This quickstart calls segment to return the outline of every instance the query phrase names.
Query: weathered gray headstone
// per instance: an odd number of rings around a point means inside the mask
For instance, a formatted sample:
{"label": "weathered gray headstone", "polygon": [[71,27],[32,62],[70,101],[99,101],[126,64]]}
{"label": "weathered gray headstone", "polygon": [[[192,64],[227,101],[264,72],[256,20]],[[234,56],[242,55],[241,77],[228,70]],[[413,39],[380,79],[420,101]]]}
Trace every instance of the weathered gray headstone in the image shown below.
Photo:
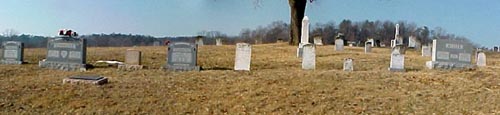
{"label": "weathered gray headstone", "polygon": [[216,38],[216,46],[222,46],[222,39],[220,38]]}
{"label": "weathered gray headstone", "polygon": [[422,50],[421,48],[422,52],[421,50],[422,56],[427,57],[431,56],[432,54],[431,48],[428,46],[422,46]]}
{"label": "weathered gray headstone", "polygon": [[315,64],[316,60],[315,62],[316,57],[315,50],[315,45],[313,44],[306,44],[303,46],[303,50],[302,65],[302,69],[307,70],[314,70],[315,68]]}
{"label": "weathered gray headstone", "polygon": [[0,58],[0,64],[22,64],[24,60],[23,61],[24,50],[24,46],[22,42],[14,41],[7,41],[2,43],[1,49],[2,54]]}
{"label": "weathered gray headstone", "polygon": [[390,64],[389,70],[392,71],[405,71],[404,64],[405,58],[404,54],[400,53],[403,51],[401,51],[402,49],[402,45],[397,45],[396,47],[392,48]]}
{"label": "weathered gray headstone", "polygon": [[197,64],[197,45],[195,44],[184,42],[177,42],[169,44],[168,50],[167,61],[166,65],[164,65],[164,69],[175,71],[189,71],[194,70],[199,72],[200,68]]}
{"label": "weathered gray headstone", "polygon": [[369,42],[366,42],[365,45],[365,53],[370,53],[372,50],[372,45],[371,44],[373,43]]}
{"label": "weathered gray headstone", "polygon": [[197,44],[195,45],[202,46],[204,45],[203,38],[203,37],[197,37],[195,43]]}
{"label": "weathered gray headstone", "polygon": [[493,51],[496,52],[500,52],[500,47],[498,46],[494,46]]}
{"label": "weathered gray headstone", "polygon": [[462,69],[473,68],[472,61],[474,47],[469,43],[456,40],[435,39],[434,41],[433,39],[432,56],[432,61],[430,61],[426,62],[426,66],[430,69]]}
{"label": "weathered gray headstone", "polygon": [[250,71],[251,59],[251,54],[252,52],[251,45],[247,43],[237,43],[236,46],[235,63],[234,70],[243,70]]}
{"label": "weathered gray headstone", "polygon": [[336,39],[335,42],[335,50],[338,51],[343,51],[344,49],[344,40],[342,39]]}
{"label": "weathered gray headstone", "polygon": [[125,57],[125,63],[123,64],[118,65],[118,69],[121,70],[139,70],[143,68],[143,65],[141,65],[141,55],[142,55],[141,51],[132,49],[128,49],[126,52]]}
{"label": "weathered gray headstone", "polygon": [[154,43],[153,41],[153,46],[160,46],[160,42],[159,41],[155,41]]}
{"label": "weathered gray headstone", "polygon": [[375,42],[373,38],[368,38],[370,39],[367,39],[366,43],[369,43],[367,42],[372,43],[370,45],[371,47],[375,47]]}
{"label": "weathered gray headstone", "polygon": [[57,69],[61,70],[70,71],[80,70],[81,71],[86,71],[86,50],[86,39],[81,39],[68,36],[64,36],[52,39],[51,38],[48,42],[47,47],[47,55],[46,60],[42,61],[39,62],[39,66],[43,68]]}
{"label": "weathered gray headstone", "polygon": [[345,60],[344,58],[343,71],[354,71],[353,65],[354,65],[353,59],[351,58],[346,58]]}
{"label": "weathered gray headstone", "polygon": [[484,52],[480,51],[477,55],[477,57],[476,62],[478,67],[483,67],[487,65],[486,62],[486,56]]}
{"label": "weathered gray headstone", "polygon": [[105,77],[94,75],[80,75],[76,76],[73,76],[63,79],[63,84],[67,83],[76,84],[85,84],[102,85],[108,83],[108,79]]}
{"label": "weathered gray headstone", "polygon": [[314,37],[314,44],[317,45],[323,45],[322,37],[320,36],[316,36],[318,37]]}

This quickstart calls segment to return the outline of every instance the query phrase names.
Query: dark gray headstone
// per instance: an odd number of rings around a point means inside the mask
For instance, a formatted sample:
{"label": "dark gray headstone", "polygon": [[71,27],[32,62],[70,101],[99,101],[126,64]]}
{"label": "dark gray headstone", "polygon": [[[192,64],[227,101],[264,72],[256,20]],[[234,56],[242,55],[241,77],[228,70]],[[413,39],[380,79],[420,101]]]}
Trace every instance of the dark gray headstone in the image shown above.
{"label": "dark gray headstone", "polygon": [[435,39],[434,41],[433,39],[432,57],[432,61],[428,61],[426,64],[427,67],[431,69],[464,69],[471,68],[473,67],[472,62],[472,58],[474,55],[474,47],[469,43],[456,40]]}
{"label": "dark gray headstone", "polygon": [[166,65],[164,65],[164,69],[175,71],[190,71],[194,70],[199,72],[200,68],[197,64],[197,45],[192,43],[182,42],[175,42],[177,43],[173,43],[169,44],[168,50],[167,61]]}
{"label": "dark gray headstone", "polygon": [[2,54],[0,58],[0,64],[22,64],[24,60],[23,59],[24,51],[24,46],[22,42],[14,41],[7,41],[2,43],[1,49]]}
{"label": "dark gray headstone", "polygon": [[45,68],[64,70],[69,71],[73,71],[77,70],[84,71],[86,70],[86,40],[84,39],[80,39],[72,37],[57,37],[59,38],[51,39],[49,40],[47,46],[47,56],[45,61],[40,61],[39,64],[40,67]]}

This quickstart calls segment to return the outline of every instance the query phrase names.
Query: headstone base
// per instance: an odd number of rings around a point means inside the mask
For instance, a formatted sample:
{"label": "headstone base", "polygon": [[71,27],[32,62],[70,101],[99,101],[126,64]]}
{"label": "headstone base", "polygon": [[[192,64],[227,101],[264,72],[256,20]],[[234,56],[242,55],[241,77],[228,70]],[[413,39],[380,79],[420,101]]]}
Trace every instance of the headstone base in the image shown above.
{"label": "headstone base", "polygon": [[161,68],[165,70],[176,71],[200,71],[201,69],[201,67],[199,66],[173,66],[165,65]]}
{"label": "headstone base", "polygon": [[118,65],[118,70],[129,71],[134,71],[143,69],[144,66],[142,65],[131,65],[125,64],[122,64]]}
{"label": "headstone base", "polygon": [[431,61],[427,61],[426,63],[426,67],[429,69],[441,69],[448,70],[465,69],[473,69],[477,66],[475,66],[471,64],[467,64],[453,63],[445,62]]}
{"label": "headstone base", "polygon": [[48,61],[39,61],[39,67],[53,69],[55,69],[67,71],[86,71],[87,69],[87,65],[85,64],[67,63],[54,62]]}
{"label": "headstone base", "polygon": [[392,72],[405,72],[406,70],[405,69],[397,68],[389,68],[388,70]]}
{"label": "headstone base", "polygon": [[102,85],[108,83],[108,79],[104,77],[96,76],[73,76],[71,77],[70,77],[63,79],[63,84],[69,83],[74,84],[87,84],[98,85]]}
{"label": "headstone base", "polygon": [[25,62],[19,61],[14,61],[4,60],[0,60],[0,64],[9,65],[19,65],[24,63]]}

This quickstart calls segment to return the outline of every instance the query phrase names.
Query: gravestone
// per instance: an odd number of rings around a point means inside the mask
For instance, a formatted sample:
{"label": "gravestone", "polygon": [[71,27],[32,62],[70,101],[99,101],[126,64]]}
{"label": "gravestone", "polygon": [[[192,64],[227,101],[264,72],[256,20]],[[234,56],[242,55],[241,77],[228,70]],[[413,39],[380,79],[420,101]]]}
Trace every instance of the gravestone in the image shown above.
{"label": "gravestone", "polygon": [[335,50],[338,51],[343,51],[344,49],[344,40],[342,39],[336,39],[335,42]]}
{"label": "gravestone", "polygon": [[394,45],[391,50],[391,57],[389,70],[395,72],[404,72],[405,70],[404,66],[405,56],[405,51],[403,43],[403,39],[401,35],[400,37],[399,30],[399,24],[396,24],[395,33],[395,39],[393,40],[391,40],[391,45]]}
{"label": "gravestone", "polygon": [[164,69],[174,71],[191,71],[194,70],[199,72],[200,68],[197,64],[197,45],[195,44],[184,42],[176,42],[174,43],[170,43],[168,47],[167,56],[167,62],[163,67]]}
{"label": "gravestone", "polygon": [[422,46],[422,50],[421,48],[422,51],[421,52],[423,57],[428,57],[432,55],[432,52],[430,47],[428,46]]}
{"label": "gravestone", "polygon": [[369,38],[366,42],[372,43],[370,45],[370,47],[375,47],[375,42],[373,38]]}
{"label": "gravestone", "polygon": [[417,42],[416,44],[417,40],[415,36],[410,36],[408,39],[408,47],[411,48],[416,48],[417,44]]}
{"label": "gravestone", "polygon": [[344,58],[343,71],[354,71],[353,66],[354,62],[353,64],[353,59],[351,58],[346,58],[345,60]]}
{"label": "gravestone", "polygon": [[160,46],[160,42],[159,41],[155,41],[154,43],[153,41],[153,46]]}
{"label": "gravestone", "polygon": [[102,85],[108,83],[108,79],[105,77],[94,75],[76,75],[78,76],[73,76],[63,79],[63,84],[69,83],[74,84],[87,84],[98,85]]}
{"label": "gravestone", "polygon": [[216,46],[222,46],[222,39],[221,38],[217,38],[216,41]]}
{"label": "gravestone", "polygon": [[132,49],[128,49],[125,54],[125,63],[123,64],[118,65],[118,69],[121,70],[138,70],[143,69],[143,65],[141,65],[141,55],[142,55],[141,51]]}
{"label": "gravestone", "polygon": [[303,46],[303,50],[302,65],[302,69],[307,70],[314,70],[315,68],[315,64],[316,60],[315,62],[316,57],[315,50],[315,45],[313,44],[306,44]]}
{"label": "gravestone", "polygon": [[251,45],[247,43],[237,43],[236,46],[235,63],[234,70],[241,70],[250,71],[251,59],[251,54],[252,52]]}
{"label": "gravestone", "polygon": [[405,58],[403,53],[401,53],[402,47],[401,45],[397,45],[396,47],[392,48],[390,64],[389,70],[392,71],[398,71],[403,72],[405,71],[404,66],[404,64]]}
{"label": "gravestone", "polygon": [[349,45],[349,47],[354,47],[354,43],[355,44],[357,43],[353,41],[349,41],[347,42]]}
{"label": "gravestone", "polygon": [[322,38],[321,36],[317,36],[319,37],[314,37],[314,44],[317,45],[323,45]]}
{"label": "gravestone", "polygon": [[432,56],[432,61],[428,61],[426,62],[426,66],[430,69],[464,69],[473,68],[472,62],[473,50],[474,50],[473,46],[469,43],[456,40],[436,39],[434,41],[433,39]]}
{"label": "gravestone", "polygon": [[365,45],[365,53],[370,53],[372,50],[372,46],[371,48],[372,44],[371,46],[372,43],[370,42],[366,42]]}
{"label": "gravestone", "polygon": [[198,36],[196,39],[195,43],[197,44],[195,45],[202,46],[204,45],[203,38],[203,37]]}
{"label": "gravestone", "polygon": [[486,62],[486,56],[484,52],[483,51],[479,51],[478,55],[477,53],[476,63],[478,67],[483,67],[487,65]]}
{"label": "gravestone", "polygon": [[24,60],[23,61],[24,51],[24,46],[22,42],[14,41],[7,41],[2,43],[1,50],[0,64],[22,64]]}
{"label": "gravestone", "polygon": [[297,49],[297,56],[298,58],[302,58],[303,53],[303,49],[302,49],[305,44],[309,44],[309,20],[307,16],[304,16],[303,20],[302,21],[301,35],[301,39],[299,45],[299,47]]}
{"label": "gravestone", "polygon": [[47,52],[46,59],[42,61],[39,62],[39,66],[43,68],[56,69],[68,71],[74,71],[78,70],[82,71],[86,71],[87,68],[86,63],[86,44],[86,39],[82,39],[76,38],[72,36],[62,36],[53,39],[49,39],[48,41],[47,48]]}
{"label": "gravestone", "polygon": [[496,52],[500,52],[500,47],[498,46],[494,46],[493,51]]}

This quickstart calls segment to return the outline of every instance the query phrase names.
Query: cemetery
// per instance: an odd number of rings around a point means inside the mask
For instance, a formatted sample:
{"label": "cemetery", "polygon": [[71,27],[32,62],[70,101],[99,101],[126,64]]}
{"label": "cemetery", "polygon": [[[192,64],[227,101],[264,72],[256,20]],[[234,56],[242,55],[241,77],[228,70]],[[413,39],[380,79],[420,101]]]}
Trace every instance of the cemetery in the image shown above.
{"label": "cemetery", "polygon": [[[216,19],[202,14],[204,21],[182,20],[184,26],[179,26],[170,22],[172,13],[166,13],[168,17],[153,16],[165,22],[157,23],[146,14],[136,19],[113,20],[114,15],[109,17],[112,22],[119,21],[121,31],[134,32],[138,30],[148,34],[142,35],[124,34],[101,30],[106,27],[87,29],[76,26],[87,34],[80,34],[70,29],[60,29],[57,34],[41,36],[20,34],[8,29],[0,35],[0,115],[25,114],[184,114],[322,114],[329,115],[346,114],[500,114],[500,46],[481,46],[468,38],[448,33],[440,27],[430,30],[425,26],[419,27],[415,24],[402,21],[369,21],[351,22],[348,18],[338,22],[317,23],[324,18],[305,11],[306,5],[317,0],[289,0],[291,15],[290,23],[278,21],[265,26],[257,26],[255,30],[244,28],[236,36],[206,29],[228,28],[253,19],[244,20],[235,18],[236,22],[215,23],[235,13],[222,14]],[[183,36],[182,32],[195,28],[188,25],[195,25],[200,32]],[[80,25],[67,24],[63,18],[62,23],[51,23],[45,25]],[[141,26],[162,30],[153,33]],[[143,18],[148,18],[149,23],[139,23]],[[108,20],[100,20],[99,24],[106,25]],[[176,30],[163,30],[165,25]],[[131,27],[126,25],[130,20],[134,22]],[[264,2],[258,0],[253,3],[259,5]],[[116,17],[127,17],[118,12]],[[213,13],[219,13],[212,9],[207,9]],[[215,25],[204,25],[207,21]],[[297,7],[304,8],[298,12]],[[97,25],[85,25],[91,27]]]}

